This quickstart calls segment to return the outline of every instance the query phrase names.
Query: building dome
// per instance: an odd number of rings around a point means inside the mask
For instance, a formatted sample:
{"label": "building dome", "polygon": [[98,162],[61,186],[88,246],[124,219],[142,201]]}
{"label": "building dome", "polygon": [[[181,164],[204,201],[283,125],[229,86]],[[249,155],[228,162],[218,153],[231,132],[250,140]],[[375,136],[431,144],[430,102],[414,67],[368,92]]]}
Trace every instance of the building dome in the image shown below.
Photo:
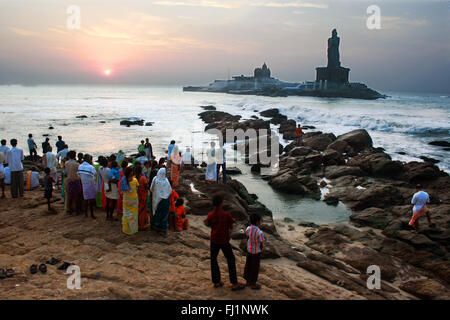
{"label": "building dome", "polygon": [[267,66],[265,62],[261,68],[255,68],[254,73],[254,77],[257,78],[270,78],[271,72],[269,68]]}

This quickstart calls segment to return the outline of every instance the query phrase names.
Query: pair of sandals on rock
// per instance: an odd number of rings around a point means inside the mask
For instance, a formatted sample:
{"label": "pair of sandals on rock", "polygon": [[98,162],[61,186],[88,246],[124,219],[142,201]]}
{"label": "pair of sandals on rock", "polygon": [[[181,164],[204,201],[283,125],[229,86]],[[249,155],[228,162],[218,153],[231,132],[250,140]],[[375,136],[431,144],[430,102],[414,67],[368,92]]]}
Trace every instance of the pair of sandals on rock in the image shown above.
{"label": "pair of sandals on rock", "polygon": [[[47,260],[45,265],[44,263],[43,263],[39,265],[39,267],[35,264],[34,263],[31,267],[30,265],[30,273],[32,274],[36,274],[38,270],[42,273],[44,274],[47,272],[47,268],[46,264],[54,265],[58,264],[61,260],[53,257],[48,261]],[[62,265],[58,267],[58,270],[66,270],[70,265],[74,265],[71,263],[65,262],[64,261]]]}
{"label": "pair of sandals on rock", "polygon": [[[233,291],[237,291],[245,289],[246,286],[250,286],[248,284],[246,285],[242,285],[244,284],[236,283],[238,284],[234,284],[231,289]],[[218,283],[216,283],[214,284],[214,288],[224,287],[224,283],[222,281]],[[254,285],[259,287],[256,289],[253,288],[253,286],[251,286],[253,290],[258,290],[262,287],[259,285]]]}
{"label": "pair of sandals on rock", "polygon": [[13,269],[9,268],[5,270],[6,269],[1,268],[0,271],[0,279],[2,279],[9,278],[14,276],[15,272]]}

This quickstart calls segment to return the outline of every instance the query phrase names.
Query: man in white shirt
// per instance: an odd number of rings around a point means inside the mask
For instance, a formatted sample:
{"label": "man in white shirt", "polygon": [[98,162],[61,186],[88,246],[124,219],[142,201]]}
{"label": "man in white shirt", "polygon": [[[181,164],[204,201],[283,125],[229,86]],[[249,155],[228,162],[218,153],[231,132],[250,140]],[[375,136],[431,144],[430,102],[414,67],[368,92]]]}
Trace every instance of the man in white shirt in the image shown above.
{"label": "man in white shirt", "polygon": [[62,150],[57,153],[56,157],[58,161],[58,162],[62,162],[66,157],[69,151],[67,143]]}
{"label": "man in white shirt", "polygon": [[18,196],[23,197],[24,192],[24,188],[23,167],[22,162],[24,159],[23,150],[18,148],[17,147],[17,140],[12,138],[10,142],[12,147],[12,148],[7,154],[7,161],[9,165],[11,177],[11,192],[12,198],[17,198]]}
{"label": "man in white shirt", "polygon": [[0,187],[2,190],[2,196],[0,197],[4,198],[6,197],[5,192],[5,176],[6,178],[4,164],[6,160],[6,157],[3,152],[0,152]]}
{"label": "man in white shirt", "polygon": [[223,183],[226,183],[227,179],[226,174],[226,150],[222,143],[221,143],[219,148],[217,151],[217,181],[219,181],[219,175],[221,166],[222,167],[222,171]]}
{"label": "man in white shirt", "polygon": [[429,209],[427,208],[426,204],[431,202],[428,193],[424,192],[421,185],[417,184],[416,188],[416,192],[413,196],[411,203],[414,205],[413,210],[413,216],[409,224],[411,227],[414,226],[415,232],[419,232],[419,219],[424,213],[427,217],[428,223],[430,228],[433,227],[430,217]]}

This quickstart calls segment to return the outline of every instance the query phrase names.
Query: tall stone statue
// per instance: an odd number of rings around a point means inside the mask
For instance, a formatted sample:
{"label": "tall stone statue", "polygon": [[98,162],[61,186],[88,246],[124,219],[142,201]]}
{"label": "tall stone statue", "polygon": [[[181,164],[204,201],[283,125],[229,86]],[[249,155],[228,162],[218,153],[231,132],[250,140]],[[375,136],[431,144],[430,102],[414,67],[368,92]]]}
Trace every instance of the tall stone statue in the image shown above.
{"label": "tall stone statue", "polygon": [[327,67],[329,68],[333,68],[340,67],[340,60],[339,49],[340,39],[337,35],[337,33],[336,29],[332,29],[332,37],[328,39],[328,62]]}

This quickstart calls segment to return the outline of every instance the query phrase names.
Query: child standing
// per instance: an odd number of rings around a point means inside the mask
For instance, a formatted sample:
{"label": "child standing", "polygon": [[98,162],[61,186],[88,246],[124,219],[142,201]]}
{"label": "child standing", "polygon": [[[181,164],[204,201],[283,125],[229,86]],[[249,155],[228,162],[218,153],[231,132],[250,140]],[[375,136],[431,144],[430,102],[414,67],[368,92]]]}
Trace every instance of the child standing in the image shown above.
{"label": "child standing", "polygon": [[249,286],[254,290],[260,290],[261,286],[257,282],[259,271],[260,265],[261,253],[263,245],[265,238],[263,233],[259,228],[263,219],[257,214],[252,214],[250,217],[250,221],[251,225],[246,229],[246,234],[248,238],[247,245],[247,256],[244,273],[244,279],[247,280],[247,286]]}
{"label": "child standing", "polygon": [[186,217],[186,213],[185,209],[183,205],[184,204],[184,200],[182,198],[178,198],[175,203],[176,211],[176,231],[187,230],[188,228],[188,218]]}
{"label": "child standing", "polygon": [[44,170],[45,174],[44,181],[44,198],[46,198],[47,199],[48,209],[49,212],[57,212],[51,206],[50,201],[52,197],[53,185],[54,181],[55,182],[53,178],[50,174],[51,172],[50,168],[46,167]]}

